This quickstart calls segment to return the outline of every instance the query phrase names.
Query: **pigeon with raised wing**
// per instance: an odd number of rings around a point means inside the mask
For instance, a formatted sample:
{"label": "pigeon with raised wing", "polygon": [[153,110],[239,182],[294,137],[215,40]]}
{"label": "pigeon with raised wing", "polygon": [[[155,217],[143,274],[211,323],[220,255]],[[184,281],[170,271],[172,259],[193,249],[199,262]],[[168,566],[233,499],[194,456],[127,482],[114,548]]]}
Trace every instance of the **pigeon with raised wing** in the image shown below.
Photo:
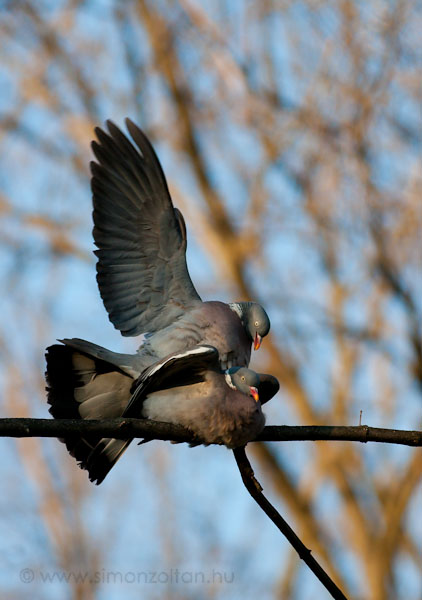
{"label": "pigeon with raised wing", "polygon": [[107,121],[108,133],[99,128],[95,130],[99,141],[91,143],[97,162],[91,162],[93,200],[94,240],[97,247],[97,279],[101,296],[112,323],[125,336],[147,335],[135,356],[117,354],[85,341],[77,339],[70,340],[74,347],[97,358],[106,360],[123,369],[127,367],[138,375],[147,367],[167,355],[183,351],[200,344],[208,344],[217,348],[222,370],[234,366],[249,366],[252,343],[256,351],[270,328],[270,320],[261,305],[251,302],[239,302],[228,304],[216,301],[202,301],[191,280],[186,263],[186,226],[181,212],[173,206],[163,171],[149,140],[136,125],[127,118],[126,123],[134,144],[111,121]]}
{"label": "pigeon with raised wing", "polygon": [[[279,388],[278,380],[270,375],[258,374],[244,367],[231,368],[224,373],[220,371],[218,352],[213,346],[201,345],[181,353],[172,354],[146,369],[137,380],[106,362],[93,358],[66,345],[53,345],[47,349],[47,388],[51,414],[56,418],[74,418],[91,419],[110,418],[122,416],[147,418],[182,425],[192,431],[195,437],[194,444],[223,444],[230,448],[241,446],[254,439],[263,428],[266,421],[260,406],[275,396]],[[76,459],[81,467],[88,470],[90,479],[99,484],[124,452],[132,440],[107,439],[96,436],[64,440],[69,451]],[[97,373],[101,373],[102,383],[98,384]]]}

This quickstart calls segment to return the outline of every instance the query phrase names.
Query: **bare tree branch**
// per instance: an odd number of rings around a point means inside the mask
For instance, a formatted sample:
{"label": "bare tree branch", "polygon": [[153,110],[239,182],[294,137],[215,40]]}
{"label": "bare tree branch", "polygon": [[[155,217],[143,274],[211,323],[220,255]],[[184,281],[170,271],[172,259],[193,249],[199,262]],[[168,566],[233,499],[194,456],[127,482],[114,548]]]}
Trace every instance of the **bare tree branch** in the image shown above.
{"label": "bare tree branch", "polygon": [[[198,443],[198,439],[188,430],[179,425],[143,419],[129,418],[122,418],[99,420],[11,418],[1,418],[0,423],[0,437],[65,437],[79,435],[100,435],[106,437],[116,437],[122,439],[136,438],[166,440],[177,442]],[[422,446],[422,431],[384,429],[366,426],[283,426],[267,426],[254,441],[350,441],[388,443],[412,446]]]}
{"label": "bare tree branch", "polygon": [[300,557],[324,586],[333,598],[338,600],[346,600],[345,596],[311,554],[311,550],[306,547],[284,519],[262,493],[262,487],[255,477],[251,466],[245,452],[245,447],[241,447],[233,451],[244,484],[250,494],[257,503],[283,534],[296,551]]}

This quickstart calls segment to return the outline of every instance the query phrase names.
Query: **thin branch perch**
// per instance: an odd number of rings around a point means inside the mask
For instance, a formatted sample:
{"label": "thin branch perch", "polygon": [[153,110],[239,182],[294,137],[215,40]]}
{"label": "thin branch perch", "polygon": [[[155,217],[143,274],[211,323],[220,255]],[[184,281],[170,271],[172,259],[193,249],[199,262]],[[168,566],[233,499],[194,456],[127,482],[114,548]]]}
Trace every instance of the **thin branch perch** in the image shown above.
{"label": "thin branch perch", "polygon": [[311,570],[335,600],[347,600],[345,596],[311,554],[311,550],[306,547],[284,519],[262,493],[262,487],[256,479],[252,468],[246,455],[245,448],[238,448],[233,451],[244,484],[250,494],[262,509],[284,535],[292,546],[297,552],[299,556]]}
{"label": "thin branch perch", "polygon": [[[185,442],[195,441],[191,432],[178,425],[142,419],[124,418],[97,420],[15,418],[2,418],[0,422],[0,437],[61,437],[92,434],[107,437],[116,437],[121,439],[136,438],[144,438]],[[412,446],[422,446],[422,431],[385,429],[372,427],[366,425],[356,426],[267,426],[254,441],[315,441],[319,440],[334,441],[350,441],[388,443]]]}

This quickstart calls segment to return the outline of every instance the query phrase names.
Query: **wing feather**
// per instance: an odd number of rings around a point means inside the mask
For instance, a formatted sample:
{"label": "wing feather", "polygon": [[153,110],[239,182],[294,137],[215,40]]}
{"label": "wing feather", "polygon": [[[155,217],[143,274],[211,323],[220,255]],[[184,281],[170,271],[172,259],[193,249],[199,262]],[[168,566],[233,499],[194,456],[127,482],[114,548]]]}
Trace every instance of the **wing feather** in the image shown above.
{"label": "wing feather", "polygon": [[186,351],[172,354],[159,361],[146,369],[134,383],[132,387],[133,394],[122,416],[140,416],[142,404],[148,394],[158,390],[172,388],[181,385],[185,386],[197,383],[205,380],[205,372],[209,370],[220,371],[219,364],[219,357],[217,349],[208,345],[199,345]]}
{"label": "wing feather", "polygon": [[280,389],[280,385],[277,379],[273,375],[263,374],[259,373],[259,381],[260,379],[259,388],[259,396],[261,404],[264,404],[273,398]]}
{"label": "wing feather", "polygon": [[107,121],[108,133],[99,128],[95,130],[99,142],[93,141],[92,147],[97,162],[91,162],[94,225],[93,234],[97,249],[97,280],[103,301],[112,323],[126,336],[157,331],[167,326],[201,300],[192,283],[186,264],[186,229],[183,217],[173,206],[163,171],[151,144],[141,130],[129,120],[125,120],[134,145],[112,121]]}

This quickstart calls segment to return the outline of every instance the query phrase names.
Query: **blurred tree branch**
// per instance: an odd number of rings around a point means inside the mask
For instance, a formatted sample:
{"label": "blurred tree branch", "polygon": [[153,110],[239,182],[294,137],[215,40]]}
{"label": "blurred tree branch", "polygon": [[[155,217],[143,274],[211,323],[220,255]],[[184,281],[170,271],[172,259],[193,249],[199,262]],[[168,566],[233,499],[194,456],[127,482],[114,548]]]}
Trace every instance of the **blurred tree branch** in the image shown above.
{"label": "blurred tree branch", "polygon": [[[371,423],[404,428],[420,427],[420,396],[422,372],[420,268],[421,186],[418,147],[420,93],[421,7],[411,0],[376,3],[304,1],[296,11],[293,2],[238,3],[220,2],[210,9],[198,0],[137,0],[109,8],[76,0],[58,2],[54,10],[32,0],[22,0],[0,17],[2,104],[0,111],[2,210],[1,247],[7,267],[2,273],[4,316],[1,332],[3,398],[10,405],[3,415],[30,416],[15,409],[17,398],[45,403],[41,348],[70,324],[60,316],[61,298],[79,295],[79,279],[65,268],[71,255],[87,260],[87,228],[72,219],[89,205],[87,176],[88,148],[93,126],[109,116],[117,121],[130,114],[157,140],[175,204],[184,210],[189,230],[214,267],[215,280],[204,270],[198,282],[208,296],[227,292],[228,298],[254,299],[267,307],[273,323],[272,334],[259,357],[263,369],[276,375],[282,384],[290,422],[348,425],[363,405]],[[348,597],[393,600],[411,580],[420,582],[421,555],[415,506],[420,497],[421,451],[378,444],[370,451],[359,444],[300,444],[301,456],[289,456],[293,445],[255,443],[248,446],[266,480],[283,503],[305,544],[317,553],[329,575]],[[61,522],[53,526],[44,508],[43,517],[61,567],[69,568],[83,546],[88,548],[83,558],[103,562],[107,544],[92,541],[92,528],[75,537],[75,518],[82,518],[83,495],[93,493],[83,477],[77,478],[70,460],[57,476],[53,461],[66,461],[58,451],[49,462],[33,447],[57,447],[39,438],[16,444],[30,479],[48,506],[52,486],[63,508]],[[278,572],[288,589],[278,595],[286,600],[302,597],[303,571],[289,560]],[[332,428],[343,440],[357,434],[363,442],[371,429]],[[110,521],[105,541],[123,530],[117,518]],[[91,598],[95,591],[75,590],[74,599]],[[10,480],[16,475],[13,463],[3,465]],[[260,439],[271,439],[278,431],[267,427]],[[174,518],[175,537],[184,532],[183,524]],[[283,405],[272,422],[286,421]],[[41,244],[42,256],[33,251],[33,240]],[[51,485],[46,485],[41,469],[48,470]],[[284,440],[297,434],[283,427]],[[206,561],[209,547],[204,542],[202,560]],[[16,391],[17,373],[25,383]],[[36,391],[32,379],[35,372],[40,380]],[[166,443],[157,447],[174,455]],[[349,557],[357,563],[351,574]],[[34,276],[40,279],[34,292]]]}

